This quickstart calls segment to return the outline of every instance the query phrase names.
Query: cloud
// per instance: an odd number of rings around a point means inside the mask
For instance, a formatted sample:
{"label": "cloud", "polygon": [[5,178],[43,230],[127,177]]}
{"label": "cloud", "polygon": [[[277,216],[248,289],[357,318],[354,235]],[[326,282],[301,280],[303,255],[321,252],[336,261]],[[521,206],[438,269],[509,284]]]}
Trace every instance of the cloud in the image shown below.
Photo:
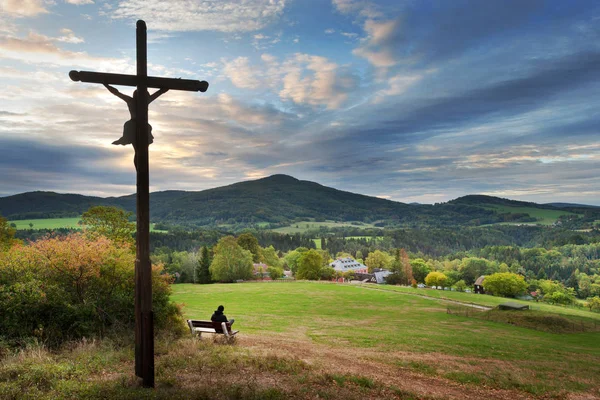
{"label": "cloud", "polygon": [[45,6],[45,1],[41,0],[0,0],[0,10],[5,13],[11,16],[16,17],[32,17],[41,14],[49,13]]}
{"label": "cloud", "polygon": [[377,5],[371,1],[365,0],[332,0],[333,5],[340,13],[345,14],[357,14],[362,17],[366,17],[371,18],[380,17],[382,14]]}
{"label": "cloud", "polygon": [[261,87],[261,71],[257,68],[250,65],[248,57],[239,57],[231,61],[223,60],[224,66],[223,72],[231,81],[236,87],[247,89],[255,89]]}
{"label": "cloud", "polygon": [[43,64],[47,66],[64,66],[75,67],[80,66],[97,68],[110,70],[114,72],[124,72],[130,69],[129,64],[129,60],[123,60],[108,58],[91,56],[84,52],[76,52],[62,49],[54,43],[57,42],[81,43],[83,39],[76,37],[69,29],[62,29],[63,37],[53,38],[30,31],[26,37],[18,37],[11,35],[0,35],[0,54],[0,58],[11,59],[36,64]]}
{"label": "cloud", "polygon": [[386,97],[393,96],[397,96],[406,92],[410,88],[417,83],[422,80],[425,74],[414,74],[410,75],[406,74],[399,74],[390,78],[386,82],[388,86],[387,88],[377,91],[373,99],[373,103],[379,103],[383,101]]}
{"label": "cloud", "polygon": [[65,0],[67,3],[75,5],[81,5],[94,4],[94,1],[92,0]]}
{"label": "cloud", "polygon": [[356,55],[365,58],[373,65],[377,67],[389,67],[394,66],[398,61],[396,55],[398,45],[397,41],[398,31],[400,24],[399,20],[380,21],[370,20],[366,20],[364,24],[364,29],[367,33],[367,37],[363,39],[361,45],[352,52]]}
{"label": "cloud", "polygon": [[349,94],[357,89],[360,80],[346,67],[340,66],[324,57],[300,53],[296,53],[281,62],[275,57],[267,53],[261,56],[262,66],[251,65],[248,57],[240,57],[231,61],[224,60],[224,73],[236,87],[248,89],[270,88],[284,100],[290,100],[297,104],[307,104],[313,106],[324,106],[328,109],[338,109],[348,100]]}
{"label": "cloud", "polygon": [[76,36],[72,30],[66,28],[62,28],[60,32],[64,35],[55,39],[58,40],[56,41],[76,44],[85,42],[84,41],[84,39]]}
{"label": "cloud", "polygon": [[131,20],[142,19],[151,22],[152,28],[161,31],[203,31],[207,30],[223,32],[248,32],[260,30],[281,16],[285,7],[285,0],[172,0],[167,3],[161,0],[121,0],[111,16],[116,19],[127,19]]}
{"label": "cloud", "polygon": [[357,89],[358,83],[358,78],[343,68],[323,57],[297,53],[293,58],[286,61],[282,66],[285,71],[283,79],[283,87],[279,93],[281,99],[289,99],[299,104],[324,105],[329,109],[338,109],[347,101],[349,93]]}

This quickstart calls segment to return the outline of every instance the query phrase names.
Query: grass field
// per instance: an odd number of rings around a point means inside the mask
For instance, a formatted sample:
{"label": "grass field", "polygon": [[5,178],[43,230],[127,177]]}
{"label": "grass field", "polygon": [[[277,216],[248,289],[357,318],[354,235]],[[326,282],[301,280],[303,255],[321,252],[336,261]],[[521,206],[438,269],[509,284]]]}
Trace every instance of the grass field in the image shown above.
{"label": "grass field", "polygon": [[[530,395],[557,394],[562,391],[600,393],[600,364],[596,362],[600,356],[600,333],[552,334],[496,322],[477,320],[447,314],[443,301],[414,295],[398,290],[374,290],[372,286],[339,285],[324,283],[292,282],[286,283],[273,282],[230,285],[175,285],[173,299],[184,304],[184,313],[189,318],[207,319],[218,304],[225,304],[227,316],[235,318],[237,327],[246,335],[273,336],[280,342],[290,341],[285,349],[315,346],[333,352],[352,349],[357,364],[376,363],[380,370],[408,370],[461,384],[480,385],[526,393]],[[596,314],[557,307],[547,306],[551,310],[597,318]],[[477,296],[490,305],[503,300],[487,296]],[[466,301],[464,293],[450,293]]]}
{"label": "grass field", "polygon": [[[530,207],[515,207],[499,205],[491,205],[484,208],[493,209],[499,213],[526,213],[538,220],[533,223],[535,224],[546,225],[550,225],[555,222],[562,215],[578,215],[567,211],[553,210],[542,209]],[[509,224],[517,224],[521,225],[522,223],[514,222],[516,223],[506,223]]]}
{"label": "grass field", "polygon": [[[495,307],[508,301],[506,298],[470,293],[449,291],[430,289],[415,289],[411,287],[382,285],[377,287],[380,290],[398,291],[404,293],[441,299],[445,299],[462,302],[468,304],[473,304],[492,307]],[[600,321],[600,313],[593,313],[580,308],[554,305],[538,302],[518,300],[519,299],[510,299],[511,302],[528,305],[533,309],[553,313],[594,319]]]}
{"label": "grass field", "polygon": [[344,222],[326,221],[322,222],[308,221],[304,221],[295,223],[288,226],[275,229],[273,231],[286,234],[303,233],[310,230],[318,229],[321,227],[325,227],[329,228],[350,226],[358,228],[374,228],[374,225],[361,222],[355,222],[354,224],[351,222]]}
{"label": "grass field", "polygon": [[[183,312],[189,318],[207,319],[218,305],[223,303],[227,316],[236,319],[234,327],[240,330],[235,343],[227,343],[221,338],[205,334],[202,340],[191,338],[187,330],[180,338],[159,331],[155,338],[155,366],[156,388],[143,389],[133,372],[133,334],[73,342],[58,350],[48,351],[43,345],[32,343],[19,351],[9,351],[0,343],[0,399],[154,399],[175,400],[184,399],[263,400],[308,399],[352,400],[373,399],[431,400],[454,399],[478,400],[485,399],[501,400],[550,399],[583,400],[600,398],[600,333],[555,334],[469,317],[447,314],[445,301],[385,287],[309,282],[272,282],[262,283],[198,285],[186,284],[174,285],[172,299],[184,303]],[[481,301],[490,304],[490,296],[476,296]],[[465,293],[451,293],[466,302]]]}
{"label": "grass field", "polygon": [[18,220],[10,221],[10,223],[15,223],[17,230],[36,229],[47,229],[70,228],[81,228],[78,224],[82,217],[73,217],[71,218],[62,218],[40,219]]}
{"label": "grass field", "polygon": [[[19,220],[9,221],[9,223],[14,223],[17,230],[38,229],[53,229],[64,228],[81,229],[81,227],[78,223],[81,219],[81,217],[74,217],[70,218],[59,218],[39,219]],[[154,222],[150,226],[150,231],[161,232],[167,232],[160,230],[154,230]],[[32,226],[29,226],[31,222]]]}

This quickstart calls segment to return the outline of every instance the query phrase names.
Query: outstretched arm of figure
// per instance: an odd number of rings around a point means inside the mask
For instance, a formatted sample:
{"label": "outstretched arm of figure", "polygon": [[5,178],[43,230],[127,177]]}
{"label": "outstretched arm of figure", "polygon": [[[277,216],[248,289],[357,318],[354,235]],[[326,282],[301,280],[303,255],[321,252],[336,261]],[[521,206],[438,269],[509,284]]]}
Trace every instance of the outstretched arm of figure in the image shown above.
{"label": "outstretched arm of figure", "polygon": [[103,85],[111,92],[111,93],[128,103],[128,102],[133,100],[132,97],[125,95],[120,92],[115,88],[106,84]]}
{"label": "outstretched arm of figure", "polygon": [[149,104],[161,95],[167,92],[170,89],[167,89],[161,88],[150,96],[148,102]]}

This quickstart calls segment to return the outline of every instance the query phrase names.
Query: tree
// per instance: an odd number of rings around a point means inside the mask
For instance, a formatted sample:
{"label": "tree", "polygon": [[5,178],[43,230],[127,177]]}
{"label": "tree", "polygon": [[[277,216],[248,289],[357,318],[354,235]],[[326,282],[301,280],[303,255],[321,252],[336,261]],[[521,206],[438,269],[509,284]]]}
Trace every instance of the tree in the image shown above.
{"label": "tree", "polygon": [[300,254],[298,261],[297,279],[318,280],[321,275],[322,264],[323,262],[321,256],[316,250],[312,249]]}
{"label": "tree", "polygon": [[412,268],[407,252],[402,248],[399,252],[398,254],[400,258],[400,264],[403,269],[403,277],[405,281],[406,284],[410,284],[414,278]]}
{"label": "tree", "polygon": [[82,218],[82,223],[86,228],[88,233],[93,236],[100,235],[105,237],[117,243],[125,243],[129,245],[133,248],[135,242],[133,236],[136,229],[134,224],[128,221],[133,214],[117,207],[107,206],[96,206],[83,213]]}
{"label": "tree", "polygon": [[9,225],[7,220],[4,217],[0,216],[0,251],[5,250],[11,247],[14,242],[15,229],[10,225]]}
{"label": "tree", "polygon": [[278,267],[273,267],[269,266],[267,269],[267,273],[268,272],[271,279],[274,280],[282,278],[284,274],[283,273],[283,269]]}
{"label": "tree", "polygon": [[282,268],[282,262],[278,256],[277,252],[273,246],[269,246],[269,247],[261,249],[261,261],[268,266],[278,268]]}
{"label": "tree", "polygon": [[585,304],[590,310],[591,311],[600,311],[600,297],[596,296],[588,299],[587,300]]}
{"label": "tree", "polygon": [[441,272],[435,271],[433,271],[428,274],[425,278],[425,284],[429,286],[433,286],[438,287],[436,286],[444,287],[444,284],[445,286],[447,280],[447,276]]}
{"label": "tree", "polygon": [[255,236],[250,233],[245,233],[240,235],[237,239],[237,244],[242,248],[251,252],[252,256],[253,262],[256,263],[260,262],[261,256],[260,252],[261,250],[258,241]]}
{"label": "tree", "polygon": [[522,276],[518,274],[507,272],[502,273],[496,273],[487,276],[483,282],[483,285],[486,292],[496,296],[513,297],[525,293],[527,289],[528,285]]}
{"label": "tree", "polygon": [[422,259],[418,258],[410,261],[410,265],[412,269],[412,273],[414,278],[417,282],[424,283],[424,279],[431,270],[430,266]]}
{"label": "tree", "polygon": [[367,265],[369,269],[369,272],[373,272],[373,269],[377,268],[382,269],[388,269],[391,265],[392,261],[392,257],[388,254],[377,249],[376,251],[369,253],[365,261],[365,265]]}
{"label": "tree", "polygon": [[238,280],[252,279],[253,263],[252,253],[238,245],[236,239],[232,236],[227,236],[220,239],[214,250],[214,256],[209,268],[212,278],[217,281],[226,282],[232,282]]}
{"label": "tree", "polygon": [[285,262],[292,273],[295,276],[297,272],[298,268],[298,261],[300,257],[304,252],[308,251],[308,249],[304,247],[300,247],[290,252],[284,257]]}
{"label": "tree", "polygon": [[361,260],[361,262],[363,258],[363,254],[361,250],[357,250],[356,252],[356,256],[355,259],[357,260]]}
{"label": "tree", "polygon": [[198,260],[198,264],[196,270],[196,277],[195,282],[201,284],[206,284],[211,283],[210,264],[209,250],[208,250],[207,246],[203,246],[200,252],[200,256]]}
{"label": "tree", "polygon": [[467,287],[467,286],[464,280],[458,280],[454,285],[454,286],[458,292],[464,292]]}

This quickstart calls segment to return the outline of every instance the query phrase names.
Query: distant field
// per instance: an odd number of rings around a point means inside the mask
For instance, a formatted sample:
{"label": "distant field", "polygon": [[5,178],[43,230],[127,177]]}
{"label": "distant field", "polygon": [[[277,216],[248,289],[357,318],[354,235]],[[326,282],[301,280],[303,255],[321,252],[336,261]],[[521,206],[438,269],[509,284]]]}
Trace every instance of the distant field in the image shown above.
{"label": "distant field", "polygon": [[442,299],[446,299],[486,306],[494,307],[508,301],[529,305],[532,309],[560,314],[569,315],[594,319],[600,321],[600,313],[589,312],[585,309],[575,308],[576,307],[557,306],[539,302],[518,300],[519,299],[509,299],[487,295],[482,295],[473,293],[459,292],[430,289],[416,289],[409,287],[385,285],[377,286],[378,289],[394,291]]}
{"label": "distant field", "polygon": [[82,217],[73,217],[71,218],[63,218],[41,219],[20,220],[10,221],[10,223],[15,223],[18,230],[35,229],[47,229],[70,228],[80,228],[78,223]]}
{"label": "distant field", "polygon": [[[491,205],[484,208],[495,209],[498,213],[526,213],[538,220],[531,223],[533,224],[550,225],[558,220],[558,218],[563,215],[578,215],[571,212],[565,211],[541,209],[532,207],[517,207],[497,205]],[[521,225],[525,223],[514,222],[516,223],[506,223],[509,224],[517,224]]]}
{"label": "distant field", "polygon": [[[17,230],[38,229],[56,229],[63,228],[82,229],[78,224],[82,217],[73,217],[71,218],[59,218],[39,219],[19,220],[9,221],[9,223],[14,223]],[[155,223],[151,223],[150,227],[151,231],[158,232],[165,232],[167,231],[155,230],[154,227]],[[31,222],[32,226],[29,226]]]}
{"label": "distant field", "polygon": [[[349,236],[345,238],[348,239],[367,239],[368,242],[374,238],[370,236]],[[321,249],[322,247],[322,239],[320,238],[313,239],[317,249]],[[376,237],[376,240],[380,240],[384,237]]]}
{"label": "distant field", "polygon": [[[595,395],[600,394],[600,333],[553,334],[501,323],[447,314],[444,300],[432,299],[392,290],[378,290],[373,286],[303,282],[272,282],[262,283],[199,285],[185,284],[173,286],[173,300],[184,305],[183,311],[187,318],[207,319],[219,304],[224,304],[226,316],[237,319],[235,325],[244,341],[254,350],[276,348],[290,359],[298,358],[317,365],[334,363],[338,370],[354,369],[377,379],[383,384],[389,385],[393,376],[409,371],[433,379],[445,379],[451,382],[446,387],[459,383],[465,391],[498,389],[514,391],[513,395],[501,398],[527,398],[548,395],[567,398],[569,393],[582,392]],[[483,394],[481,398],[500,398]],[[479,296],[486,302],[491,296]]]}
{"label": "distant field", "polygon": [[322,222],[308,221],[304,221],[295,223],[288,226],[275,229],[273,231],[286,234],[303,233],[309,230],[319,229],[321,226],[329,228],[338,227],[343,227],[348,226],[360,228],[374,228],[374,225],[360,222],[356,225],[351,222],[344,222],[326,221]]}

